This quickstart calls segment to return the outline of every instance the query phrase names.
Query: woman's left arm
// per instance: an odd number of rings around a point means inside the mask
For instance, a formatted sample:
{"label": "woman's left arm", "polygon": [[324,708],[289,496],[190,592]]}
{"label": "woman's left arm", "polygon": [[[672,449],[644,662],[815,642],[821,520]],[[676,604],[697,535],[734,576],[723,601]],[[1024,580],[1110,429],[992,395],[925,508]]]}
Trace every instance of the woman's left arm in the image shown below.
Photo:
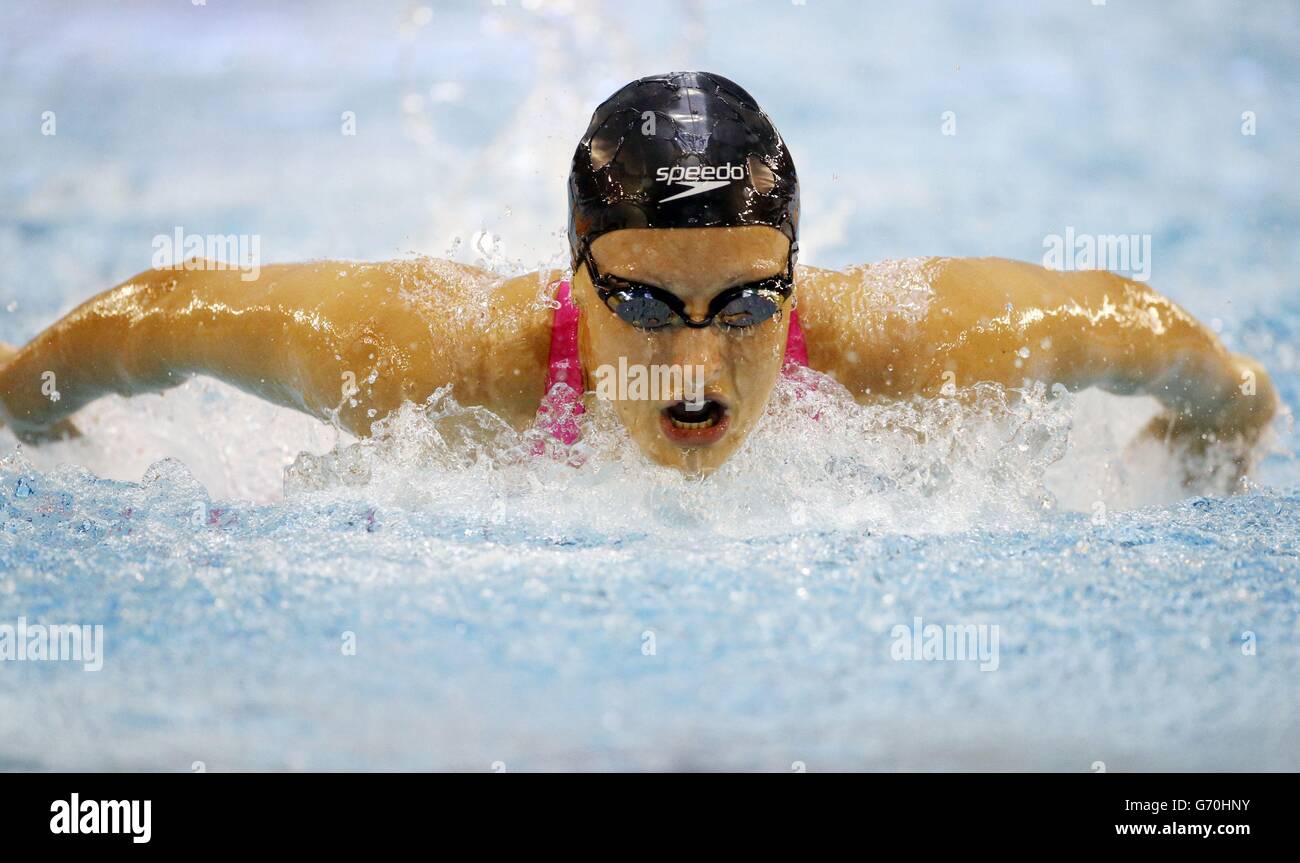
{"label": "woman's left arm", "polygon": [[[1267,373],[1254,359],[1228,351],[1215,334],[1179,306],[1145,285],[1106,271],[1057,272],[1031,264],[995,258],[959,259],[927,259],[908,272],[917,282],[903,308],[856,316],[876,321],[868,331],[839,319],[828,328],[840,343],[829,350],[809,350],[816,367],[819,352],[838,378],[857,395],[938,395],[947,386],[964,387],[984,380],[1019,387],[1027,380],[1062,383],[1073,391],[1093,386],[1118,394],[1149,393],[1166,407],[1151,429],[1173,443],[1198,448],[1216,440],[1253,445],[1278,409],[1277,396]],[[871,285],[882,280],[869,269],[851,275],[812,272],[812,282],[831,280],[834,285],[823,285],[809,312],[811,331],[830,319],[826,296],[845,289],[845,279]],[[800,314],[805,317],[805,303],[801,295]]]}

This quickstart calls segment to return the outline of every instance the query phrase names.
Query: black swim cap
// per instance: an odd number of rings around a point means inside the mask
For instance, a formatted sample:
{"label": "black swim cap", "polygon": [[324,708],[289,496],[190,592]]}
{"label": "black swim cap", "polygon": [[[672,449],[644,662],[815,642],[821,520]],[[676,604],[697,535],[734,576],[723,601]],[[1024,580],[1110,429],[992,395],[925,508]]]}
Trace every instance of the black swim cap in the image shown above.
{"label": "black swim cap", "polygon": [[791,255],[796,254],[799,199],[797,176],[791,156],[771,120],[743,88],[720,76],[703,72],[678,72],[641,78],[621,88],[597,108],[575,153],[569,180],[569,237],[575,270],[590,243],[602,234],[625,228],[650,228],[767,225],[780,230],[791,241]]}

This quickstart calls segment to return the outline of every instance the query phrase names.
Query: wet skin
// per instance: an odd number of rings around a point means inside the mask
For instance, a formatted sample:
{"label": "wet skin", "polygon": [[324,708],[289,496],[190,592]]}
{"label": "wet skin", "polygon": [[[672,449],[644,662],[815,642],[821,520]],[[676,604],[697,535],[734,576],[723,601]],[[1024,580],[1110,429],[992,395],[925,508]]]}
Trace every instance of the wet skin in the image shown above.
{"label": "wet skin", "polygon": [[[573,296],[582,310],[578,344],[590,391],[592,371],[603,364],[692,365],[703,367],[705,395],[725,407],[725,428],[691,436],[664,421],[671,399],[615,402],[615,410],[640,448],[655,462],[707,474],[734,452],[755,424],[779,375],[792,302],[797,303],[812,367],[832,375],[862,402],[936,395],[985,380],[1019,388],[1027,379],[1155,396],[1167,409],[1149,430],[1179,447],[1195,449],[1214,439],[1253,444],[1278,407],[1266,371],[1247,357],[1228,353],[1215,335],[1172,302],[1142,284],[1105,272],[1057,272],[1005,259],[934,259],[856,267],[844,273],[799,266],[794,295],[779,316],[746,330],[674,328],[647,333],[626,323],[601,303],[583,267],[574,274]],[[359,436],[406,400],[420,403],[448,383],[459,402],[486,406],[521,430],[532,423],[545,385],[552,313],[548,300],[562,272],[537,273],[505,280],[473,267],[425,259],[373,264],[334,262],[264,266],[257,281],[243,281],[237,271],[204,269],[147,271],[89,300],[19,349],[0,348],[0,419],[31,443],[76,433],[67,417],[100,395],[163,391],[197,373],[216,377],[275,403],[333,421]],[[719,291],[785,271],[788,242],[769,227],[617,231],[592,243],[599,271],[669,290],[699,319]],[[50,372],[61,397],[51,402],[41,387]]]}

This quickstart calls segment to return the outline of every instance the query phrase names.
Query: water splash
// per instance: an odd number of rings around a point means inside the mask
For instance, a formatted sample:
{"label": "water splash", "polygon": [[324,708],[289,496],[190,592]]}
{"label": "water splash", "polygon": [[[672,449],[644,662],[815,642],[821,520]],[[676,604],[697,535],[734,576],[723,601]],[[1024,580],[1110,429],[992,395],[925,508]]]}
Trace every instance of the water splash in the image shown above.
{"label": "water splash", "polygon": [[[373,438],[339,446],[322,455],[300,454],[286,474],[287,497],[331,489],[356,489],[384,504],[459,513],[485,513],[607,533],[629,530],[743,537],[806,531],[811,528],[928,533],[961,530],[976,522],[1030,520],[1057,506],[1044,481],[1047,468],[1061,459],[1068,446],[1072,399],[1067,393],[1050,394],[1041,386],[1010,393],[995,385],[981,385],[956,398],[875,405],[858,405],[842,387],[823,375],[806,370],[801,378],[780,382],[762,419],[741,449],[713,475],[700,480],[648,462],[621,427],[610,404],[598,400],[585,418],[583,440],[567,449],[536,429],[520,433],[486,409],[459,405],[447,387],[422,406],[409,405],[376,426]],[[548,457],[534,457],[538,444],[546,446]]]}

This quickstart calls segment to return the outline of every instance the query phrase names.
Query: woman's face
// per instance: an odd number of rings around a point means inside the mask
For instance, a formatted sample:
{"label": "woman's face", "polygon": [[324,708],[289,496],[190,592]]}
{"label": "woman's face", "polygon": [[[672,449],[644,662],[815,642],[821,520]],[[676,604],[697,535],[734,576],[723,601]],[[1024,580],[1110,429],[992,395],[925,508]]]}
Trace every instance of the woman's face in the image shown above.
{"label": "woman's face", "polygon": [[[581,308],[580,350],[588,388],[609,399],[634,440],[653,461],[699,475],[713,471],[735,451],[756,422],[780,373],[792,299],[782,301],[780,314],[748,328],[725,327],[719,320],[704,329],[677,325],[655,330],[637,329],[614,313],[599,297],[584,266],[574,274],[574,294]],[[597,272],[660,288],[680,299],[688,315],[697,322],[707,316],[712,299],[729,288],[786,273],[790,244],[782,233],[765,225],[734,228],[624,229],[597,237],[591,248]]]}

